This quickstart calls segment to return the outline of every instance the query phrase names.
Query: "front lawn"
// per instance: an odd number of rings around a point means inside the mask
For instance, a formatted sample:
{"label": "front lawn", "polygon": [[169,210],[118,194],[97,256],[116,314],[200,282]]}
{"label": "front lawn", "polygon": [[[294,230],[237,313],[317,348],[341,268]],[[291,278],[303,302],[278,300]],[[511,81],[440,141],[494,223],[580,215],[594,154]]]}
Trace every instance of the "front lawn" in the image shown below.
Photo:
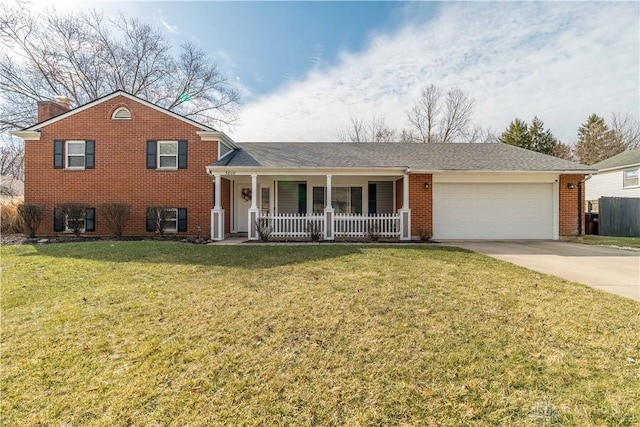
{"label": "front lawn", "polygon": [[640,248],[640,237],[615,237],[605,236],[589,235],[585,235],[575,239],[574,242],[595,245],[607,245],[625,247],[629,247]]}
{"label": "front lawn", "polygon": [[205,246],[163,242],[96,242],[2,247],[2,356],[0,393],[3,425],[74,425],[117,426],[181,425],[640,425],[640,307],[639,303],[462,250],[435,246],[359,246],[326,244],[302,246]]}

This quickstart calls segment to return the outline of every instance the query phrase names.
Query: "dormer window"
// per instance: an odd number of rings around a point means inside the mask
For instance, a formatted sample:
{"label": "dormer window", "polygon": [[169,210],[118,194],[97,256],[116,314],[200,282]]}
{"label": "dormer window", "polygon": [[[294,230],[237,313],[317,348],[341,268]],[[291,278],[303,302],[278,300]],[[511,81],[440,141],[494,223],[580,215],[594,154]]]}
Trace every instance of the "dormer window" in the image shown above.
{"label": "dormer window", "polygon": [[124,107],[120,107],[113,112],[112,117],[113,120],[129,120],[131,119],[131,115],[130,111],[126,108]]}

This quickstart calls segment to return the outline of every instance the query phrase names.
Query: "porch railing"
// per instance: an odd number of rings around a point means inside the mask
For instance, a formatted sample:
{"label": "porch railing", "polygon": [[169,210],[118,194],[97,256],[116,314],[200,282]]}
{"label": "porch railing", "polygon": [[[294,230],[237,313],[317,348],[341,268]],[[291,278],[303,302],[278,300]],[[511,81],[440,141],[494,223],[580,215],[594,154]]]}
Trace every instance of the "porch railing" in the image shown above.
{"label": "porch railing", "polygon": [[[335,214],[333,218],[334,237],[369,237],[373,236],[395,238],[400,237],[400,213],[387,213],[385,214],[371,214],[367,216],[355,214]],[[308,237],[313,232],[325,236],[325,214],[302,214],[292,213],[290,214],[264,215],[259,218],[261,226],[270,228],[270,237]]]}
{"label": "porch railing", "polygon": [[370,237],[374,236],[383,237],[400,237],[400,214],[386,213],[388,214],[370,214],[366,216],[354,214],[335,214],[335,237]]}
{"label": "porch railing", "polygon": [[270,236],[275,237],[307,237],[314,230],[324,236],[324,214],[302,214],[292,213],[288,214],[269,215],[260,217],[259,221],[265,221],[264,226],[269,227],[271,231]]}

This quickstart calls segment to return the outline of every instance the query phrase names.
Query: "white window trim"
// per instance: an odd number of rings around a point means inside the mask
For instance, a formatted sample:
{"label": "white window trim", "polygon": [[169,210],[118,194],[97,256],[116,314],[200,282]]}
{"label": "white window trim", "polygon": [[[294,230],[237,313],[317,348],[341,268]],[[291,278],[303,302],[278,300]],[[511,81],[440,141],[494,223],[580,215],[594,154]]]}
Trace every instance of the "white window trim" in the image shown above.
{"label": "white window trim", "polygon": [[[623,189],[632,189],[640,187],[640,168],[633,168],[631,169],[623,170],[623,174],[622,175],[623,181],[622,186],[623,184]],[[636,179],[639,180],[637,184],[630,185],[626,185],[627,178],[626,177],[627,172],[635,172],[636,174]]]}
{"label": "white window trim", "polygon": [[[111,120],[131,120],[131,114],[129,109],[125,107],[118,107],[113,113],[111,118],[113,119]],[[117,117],[118,113],[122,111],[127,111],[127,112],[129,116],[127,117]]]}
{"label": "white window trim", "polygon": [[171,211],[174,212],[175,218],[175,220],[168,221],[166,222],[171,222],[175,223],[175,228],[171,228],[165,227],[165,228],[164,232],[173,233],[177,233],[178,231],[178,209],[176,208],[168,208],[167,211]]}
{"label": "white window trim", "polygon": [[[161,141],[157,141],[157,169],[166,170],[178,170],[178,166],[179,144],[177,140],[165,140]],[[170,143],[175,144],[176,148],[176,155],[160,155],[160,145],[163,143]],[[167,167],[161,166],[161,157],[175,157],[175,166]]]}
{"label": "white window trim", "polygon": [[[86,140],[69,140],[65,142],[65,150],[64,154],[65,160],[65,169],[76,170],[84,170],[86,166]],[[73,157],[81,157],[84,159],[83,166],[69,166],[69,143],[78,143],[76,144],[82,143],[84,150],[82,155],[74,154],[70,155]]]}
{"label": "white window trim", "polygon": [[[71,233],[75,232],[68,226],[69,221],[69,217],[65,213],[64,224],[64,233]],[[85,233],[86,231],[86,212],[83,218],[83,226],[80,230],[80,233]]]}

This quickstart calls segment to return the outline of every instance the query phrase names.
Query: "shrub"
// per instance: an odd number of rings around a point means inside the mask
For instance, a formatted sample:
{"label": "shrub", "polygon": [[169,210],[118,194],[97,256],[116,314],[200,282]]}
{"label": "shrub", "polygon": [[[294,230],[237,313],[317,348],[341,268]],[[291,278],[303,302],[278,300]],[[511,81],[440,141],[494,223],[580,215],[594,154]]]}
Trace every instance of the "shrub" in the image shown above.
{"label": "shrub", "polygon": [[115,237],[121,237],[125,227],[130,217],[131,209],[131,205],[116,203],[106,203],[99,206],[99,210],[101,221],[103,221]]}
{"label": "shrub", "polygon": [[272,232],[271,221],[269,218],[263,217],[256,220],[256,229],[258,233],[260,240],[264,242],[268,241]]}
{"label": "shrub", "polygon": [[20,199],[11,199],[3,201],[0,205],[0,231],[4,234],[14,233],[18,233],[22,231],[19,217],[17,209],[17,205]]}
{"label": "shrub", "polygon": [[321,224],[317,221],[308,221],[307,224],[307,232],[313,242],[317,242],[321,239],[322,235],[321,228]]}
{"label": "shrub", "polygon": [[169,222],[169,218],[172,212],[172,210],[162,206],[154,206],[147,208],[147,230],[157,232],[162,237],[163,237],[167,226]]}
{"label": "shrub", "polygon": [[367,235],[369,240],[373,242],[378,242],[381,236],[380,233],[380,225],[375,222],[370,222],[370,223],[367,230]]}
{"label": "shrub", "polygon": [[76,236],[80,236],[80,234],[83,230],[85,226],[85,218],[87,206],[79,203],[64,203],[56,206],[56,213],[57,219],[66,223],[67,228],[73,232]]}
{"label": "shrub", "polygon": [[424,228],[419,228],[418,230],[418,234],[420,241],[424,242],[428,242],[432,240],[432,235],[431,230]]}
{"label": "shrub", "polygon": [[23,203],[17,206],[17,211],[23,231],[27,233],[30,238],[34,238],[44,216],[45,209],[44,205],[35,203]]}

